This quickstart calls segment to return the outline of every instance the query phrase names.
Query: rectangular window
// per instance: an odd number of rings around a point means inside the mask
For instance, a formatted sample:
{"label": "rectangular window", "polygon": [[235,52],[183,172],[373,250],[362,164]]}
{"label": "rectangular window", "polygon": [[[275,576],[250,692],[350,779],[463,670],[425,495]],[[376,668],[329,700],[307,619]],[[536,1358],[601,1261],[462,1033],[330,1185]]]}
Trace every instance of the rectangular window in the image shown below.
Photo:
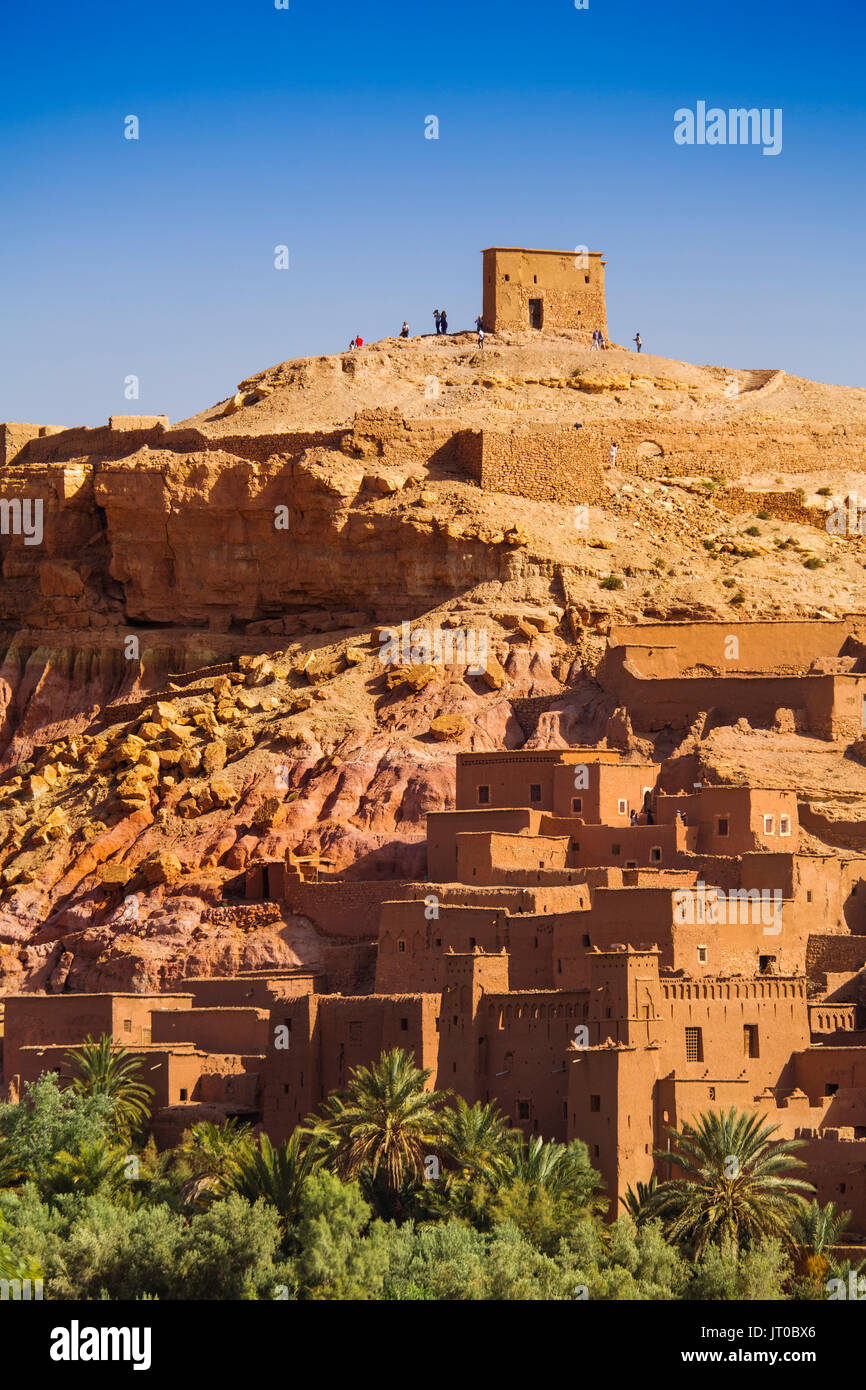
{"label": "rectangular window", "polygon": [[601,1099],[600,1094],[590,1094],[590,1112],[600,1112],[601,1106]]}
{"label": "rectangular window", "polygon": [[541,784],[530,784],[530,802],[541,802]]}
{"label": "rectangular window", "polygon": [[719,817],[717,821],[717,834],[721,837],[727,837],[729,833],[729,821],[727,817]]}
{"label": "rectangular window", "polygon": [[479,785],[477,788],[477,804],[489,804],[490,800],[490,789],[489,785]]}
{"label": "rectangular window", "polygon": [[124,1026],[124,1032],[130,1033],[132,1028],[132,1020],[128,1018],[124,1020],[123,1028]]}
{"label": "rectangular window", "polygon": [[188,1090],[185,1088],[181,1088],[179,1093],[181,1102],[186,1102],[188,1099]]}
{"label": "rectangular window", "polygon": [[763,823],[764,833],[770,835],[775,834],[775,817],[772,815],[765,815],[763,817]]}
{"label": "rectangular window", "polygon": [[402,1017],[400,1020],[400,1025],[401,1031],[408,1031],[408,1018]]}
{"label": "rectangular window", "polygon": [[791,832],[790,818],[787,816],[780,816],[779,831],[780,836],[790,836]]}
{"label": "rectangular window", "polygon": [[662,858],[662,851],[660,847],[652,847],[650,853],[650,858],[651,862],[661,862]]}
{"label": "rectangular window", "polygon": [[398,953],[405,953],[406,943],[404,939],[399,939],[397,943],[397,949]]}
{"label": "rectangular window", "polygon": [[611,845],[611,856],[619,856],[621,852],[621,845],[618,843],[616,843]]}
{"label": "rectangular window", "polygon": [[744,1027],[744,1055],[750,1058],[756,1058],[760,1056],[759,1051],[758,1028],[757,1024],[746,1024]]}
{"label": "rectangular window", "polygon": [[701,964],[707,964],[707,949],[706,945],[698,945],[697,949],[698,957],[698,962]]}
{"label": "rectangular window", "polygon": [[702,1037],[702,1028],[691,1027],[685,1029],[686,1062],[699,1062],[703,1060]]}
{"label": "rectangular window", "polygon": [[621,797],[618,801],[618,814],[625,815],[628,811],[628,807],[627,800]]}
{"label": "rectangular window", "polygon": [[362,1025],[361,1021],[349,1021],[348,1039],[350,1043],[360,1043],[362,1040]]}
{"label": "rectangular window", "polygon": [[582,810],[582,797],[574,797],[572,800],[572,813],[580,813]]}
{"label": "rectangular window", "polygon": [[518,1100],[518,1119],[523,1120],[528,1120],[530,1117],[530,1102],[526,1100]]}

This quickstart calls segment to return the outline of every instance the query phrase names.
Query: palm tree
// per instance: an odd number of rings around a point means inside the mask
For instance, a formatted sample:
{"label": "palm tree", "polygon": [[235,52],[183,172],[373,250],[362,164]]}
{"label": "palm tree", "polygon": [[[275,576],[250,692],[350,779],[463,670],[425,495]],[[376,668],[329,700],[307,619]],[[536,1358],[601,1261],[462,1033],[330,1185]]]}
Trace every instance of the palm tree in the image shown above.
{"label": "palm tree", "polygon": [[358,1067],[352,1071],[345,1094],[329,1096],[320,1119],[307,1121],[317,1149],[344,1179],[365,1175],[375,1188],[384,1189],[384,1199],[398,1214],[403,1208],[402,1194],[423,1179],[426,1158],[443,1150],[443,1118],[441,1109],[446,1093],[424,1089],[432,1071],[417,1069],[411,1056],[398,1048],[384,1054],[370,1068]]}
{"label": "palm tree", "polygon": [[852,1213],[848,1211],[838,1212],[834,1203],[828,1202],[823,1208],[814,1199],[809,1205],[802,1201],[793,1226],[793,1238],[799,1248],[797,1264],[800,1272],[812,1278],[823,1279],[830,1266],[831,1247],[837,1243],[850,1221]]}
{"label": "palm tree", "polygon": [[66,1059],[72,1071],[71,1087],[78,1095],[87,1096],[105,1095],[113,1102],[115,1127],[119,1136],[125,1137],[144,1126],[150,1114],[150,1098],[155,1092],[138,1078],[142,1064],[140,1059],[131,1055],[122,1047],[115,1047],[111,1036],[104,1035],[96,1042],[89,1035],[81,1048],[67,1052]]}
{"label": "palm tree", "polygon": [[777,1236],[791,1244],[800,1206],[798,1192],[814,1192],[812,1185],[791,1175],[804,1165],[792,1154],[804,1141],[789,1140],[769,1142],[779,1125],[766,1123],[766,1116],[740,1113],[733,1107],[728,1111],[703,1113],[696,1125],[684,1124],[682,1131],[668,1129],[675,1146],[670,1151],[658,1150],[655,1157],[682,1170],[684,1177],[660,1183],[645,1209],[648,1215],[657,1215],[667,1222],[667,1238],[688,1243],[697,1254],[709,1243],[746,1242],[765,1236]]}
{"label": "palm tree", "polygon": [[456,1096],[453,1107],[442,1111],[442,1146],[465,1178],[475,1177],[492,1181],[502,1161],[504,1149],[511,1132],[495,1103],[484,1104],[478,1101],[471,1107],[462,1096]]}
{"label": "palm tree", "polygon": [[578,1207],[587,1211],[603,1209],[607,1204],[606,1200],[595,1196],[599,1176],[589,1165],[585,1145],[579,1142],[563,1143],[545,1141],[539,1136],[533,1136],[526,1142],[519,1131],[512,1131],[506,1144],[502,1160],[497,1167],[497,1189],[518,1183],[533,1191],[543,1190],[553,1198],[566,1198]]}
{"label": "palm tree", "polygon": [[651,1213],[648,1208],[658,1188],[658,1178],[652,1174],[649,1183],[638,1181],[634,1190],[630,1185],[624,1195],[619,1198],[636,1225],[641,1225]]}
{"label": "palm tree", "polygon": [[42,1196],[51,1204],[53,1198],[62,1193],[73,1193],[89,1196],[103,1191],[114,1198],[123,1191],[128,1180],[128,1164],[130,1156],[121,1148],[115,1147],[101,1138],[83,1143],[76,1153],[61,1149],[54,1156],[50,1170],[41,1184]]}
{"label": "palm tree", "polygon": [[239,1126],[236,1117],[230,1117],[220,1125],[209,1122],[197,1123],[187,1130],[176,1152],[177,1157],[186,1161],[192,1174],[181,1190],[183,1201],[198,1205],[223,1197],[231,1190],[239,1172],[239,1159],[253,1155],[250,1126]]}
{"label": "palm tree", "polygon": [[296,1129],[289,1140],[274,1148],[266,1134],[261,1134],[257,1146],[238,1143],[230,1165],[226,1167],[225,1178],[231,1188],[252,1202],[262,1198],[276,1208],[284,1230],[296,1217],[304,1183],[319,1165],[319,1159],[303,1130]]}
{"label": "palm tree", "polygon": [[22,1168],[19,1160],[11,1145],[5,1139],[0,1142],[0,1189],[9,1188],[17,1185],[29,1175]]}

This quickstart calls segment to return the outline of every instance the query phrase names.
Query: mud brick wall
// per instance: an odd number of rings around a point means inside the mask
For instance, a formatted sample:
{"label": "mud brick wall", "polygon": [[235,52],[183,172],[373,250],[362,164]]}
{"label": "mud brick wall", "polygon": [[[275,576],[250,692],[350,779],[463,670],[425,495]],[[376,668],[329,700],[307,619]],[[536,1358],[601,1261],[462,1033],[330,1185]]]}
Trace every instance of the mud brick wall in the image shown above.
{"label": "mud brick wall", "polygon": [[324,934],[354,941],[378,939],[381,904],[388,900],[421,897],[430,890],[429,885],[397,882],[393,880],[343,880],[332,883],[289,883],[286,892],[286,904],[292,913],[306,917]]}
{"label": "mud brick wall", "polygon": [[[610,445],[600,431],[557,426],[548,428],[502,432],[484,430],[480,432],[480,474],[473,475],[485,491],[503,492],[536,500],[568,504],[586,504],[600,501],[605,491],[602,478],[602,463],[607,457]],[[467,451],[465,444],[462,453],[465,458]]]}

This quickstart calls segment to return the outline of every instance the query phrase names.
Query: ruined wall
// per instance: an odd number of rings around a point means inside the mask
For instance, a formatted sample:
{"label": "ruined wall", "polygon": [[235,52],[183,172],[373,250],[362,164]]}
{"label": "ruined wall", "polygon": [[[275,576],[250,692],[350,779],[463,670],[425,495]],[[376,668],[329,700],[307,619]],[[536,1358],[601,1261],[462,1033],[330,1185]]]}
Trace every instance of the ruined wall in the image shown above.
{"label": "ruined wall", "polygon": [[611,442],[602,431],[587,426],[579,430],[569,426],[549,426],[533,425],[506,431],[482,430],[479,446],[480,463],[472,465],[473,475],[484,490],[509,494],[565,505],[588,504],[601,501],[606,494],[601,467],[607,460]]}

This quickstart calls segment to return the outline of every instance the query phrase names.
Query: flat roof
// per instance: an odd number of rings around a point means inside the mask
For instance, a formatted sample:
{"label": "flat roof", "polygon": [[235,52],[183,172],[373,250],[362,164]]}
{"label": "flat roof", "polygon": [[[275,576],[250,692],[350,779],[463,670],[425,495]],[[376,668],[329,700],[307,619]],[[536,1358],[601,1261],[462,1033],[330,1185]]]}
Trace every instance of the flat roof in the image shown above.
{"label": "flat roof", "polygon": [[[490,251],[508,251],[534,255],[547,254],[572,257],[578,253],[576,248],[571,248],[567,250],[555,250],[547,248],[536,248],[494,246],[482,249],[482,255]],[[606,253],[589,251],[582,253],[590,256],[601,257]]]}

